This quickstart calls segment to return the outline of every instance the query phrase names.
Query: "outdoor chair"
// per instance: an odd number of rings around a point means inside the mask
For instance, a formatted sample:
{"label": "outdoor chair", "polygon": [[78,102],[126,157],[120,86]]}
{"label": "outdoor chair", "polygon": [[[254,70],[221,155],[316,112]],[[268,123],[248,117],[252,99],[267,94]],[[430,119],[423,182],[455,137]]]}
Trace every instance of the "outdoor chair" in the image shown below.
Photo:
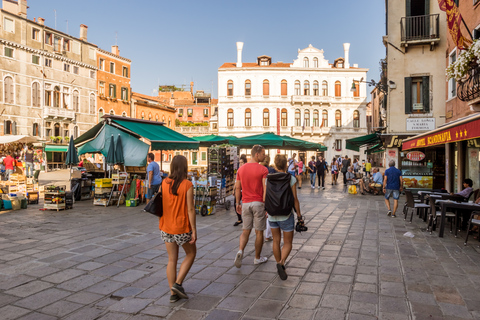
{"label": "outdoor chair", "polygon": [[[480,215],[480,212],[476,211],[473,211],[469,220],[466,236],[466,238],[464,244],[465,245],[467,245],[469,234],[472,224],[473,226],[477,226],[477,232],[478,230],[477,239],[479,239],[480,241],[480,219],[478,219],[479,218],[478,215]],[[477,219],[476,219],[475,218],[477,215]]]}
{"label": "outdoor chair", "polygon": [[404,221],[405,219],[406,221],[408,214],[409,209],[411,212],[410,223],[412,223],[414,210],[418,216],[419,213],[418,210],[420,209],[424,210],[429,208],[429,205],[428,205],[421,203],[415,203],[413,195],[411,191],[407,190],[405,190],[406,198],[406,204],[407,210],[404,210]]}
{"label": "outdoor chair", "polygon": [[[419,198],[418,200],[419,195],[418,194],[414,195],[413,196],[413,192],[412,195],[414,199],[414,203],[422,203],[422,202]],[[408,209],[408,203],[406,200],[404,206],[403,210],[403,214],[406,216]],[[407,190],[405,188],[404,192],[406,195]],[[380,194],[383,194],[383,188],[379,188],[382,189],[382,193]]]}
{"label": "outdoor chair", "polygon": [[[438,218],[440,218],[442,214],[441,210],[437,210],[436,202],[437,198],[430,198],[430,212],[428,218],[427,231],[428,229],[431,235],[435,226],[436,228]],[[457,213],[453,212],[446,212],[445,218],[450,220],[450,233],[452,233],[453,229],[453,224],[455,224],[455,237],[457,237]]]}

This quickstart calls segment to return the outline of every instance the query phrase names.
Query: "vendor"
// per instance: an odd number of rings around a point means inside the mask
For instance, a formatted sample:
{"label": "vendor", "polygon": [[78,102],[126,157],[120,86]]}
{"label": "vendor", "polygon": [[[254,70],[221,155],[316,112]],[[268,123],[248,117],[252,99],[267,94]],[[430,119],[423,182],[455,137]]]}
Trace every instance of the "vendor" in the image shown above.
{"label": "vendor", "polygon": [[159,166],[157,162],[154,161],[154,154],[152,153],[148,153],[147,158],[148,165],[147,168],[148,189],[146,197],[147,204],[151,198],[158,192],[162,179]]}
{"label": "vendor", "polygon": [[81,155],[80,163],[79,161],[78,167],[84,167],[84,161],[85,163],[88,162],[86,159],[85,155]]}
{"label": "vendor", "polygon": [[6,179],[9,180],[10,180],[10,176],[14,171],[16,163],[14,158],[12,157],[10,153],[8,153],[6,157],[3,160],[4,166],[5,164],[6,174]]}

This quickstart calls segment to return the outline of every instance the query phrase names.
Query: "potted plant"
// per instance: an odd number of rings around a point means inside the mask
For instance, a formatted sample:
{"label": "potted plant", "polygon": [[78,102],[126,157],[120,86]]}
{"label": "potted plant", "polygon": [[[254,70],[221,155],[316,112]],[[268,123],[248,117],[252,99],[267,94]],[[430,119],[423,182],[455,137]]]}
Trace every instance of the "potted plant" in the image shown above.
{"label": "potted plant", "polygon": [[469,48],[460,52],[456,61],[448,66],[446,70],[447,78],[448,79],[456,78],[454,79],[461,82],[466,79],[465,78],[469,70],[479,65],[480,59],[480,41],[475,40]]}
{"label": "potted plant", "polygon": [[62,137],[60,136],[58,136],[56,137],[57,143],[60,143],[62,141]]}
{"label": "potted plant", "polygon": [[64,140],[67,144],[68,143],[70,138],[69,137],[65,137]]}
{"label": "potted plant", "polygon": [[56,140],[56,137],[55,136],[51,136],[49,137],[53,144]]}

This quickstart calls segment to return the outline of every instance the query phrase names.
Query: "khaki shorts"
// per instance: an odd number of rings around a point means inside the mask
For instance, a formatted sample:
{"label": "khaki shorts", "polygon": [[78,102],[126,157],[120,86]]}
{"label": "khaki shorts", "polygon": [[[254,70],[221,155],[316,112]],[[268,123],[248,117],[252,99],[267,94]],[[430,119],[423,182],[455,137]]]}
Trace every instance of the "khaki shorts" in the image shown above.
{"label": "khaki shorts", "polygon": [[265,206],[263,202],[252,202],[248,203],[242,203],[242,211],[243,229],[251,230],[253,227],[256,230],[262,231],[266,229],[266,215]]}

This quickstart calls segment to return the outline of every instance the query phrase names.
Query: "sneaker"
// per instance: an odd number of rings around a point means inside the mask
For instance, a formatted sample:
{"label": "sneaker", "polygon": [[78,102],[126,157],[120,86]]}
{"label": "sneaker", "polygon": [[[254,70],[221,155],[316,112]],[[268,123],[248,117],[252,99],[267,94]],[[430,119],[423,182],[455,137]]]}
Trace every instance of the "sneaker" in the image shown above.
{"label": "sneaker", "polygon": [[178,301],[179,299],[180,301],[180,297],[176,294],[174,294],[170,296],[170,303],[174,303]]}
{"label": "sneaker", "polygon": [[315,189],[315,186],[312,185],[311,188],[314,189]]}
{"label": "sneaker", "polygon": [[319,189],[322,187],[318,186],[318,190]]}
{"label": "sneaker", "polygon": [[183,286],[179,285],[175,283],[172,287],[171,290],[177,295],[181,298],[186,299],[188,299],[188,297],[184,290]]}
{"label": "sneaker", "polygon": [[391,216],[392,215],[392,211],[390,209],[387,213],[387,216]]}
{"label": "sneaker", "polygon": [[265,240],[265,242],[269,242],[273,240],[274,239],[270,237],[266,237]]}
{"label": "sneaker", "polygon": [[322,187],[322,190],[325,190],[325,187]]}
{"label": "sneaker", "polygon": [[233,226],[237,226],[243,223],[243,221],[239,221],[235,222]]}
{"label": "sneaker", "polygon": [[281,280],[285,280],[288,278],[288,274],[287,276],[285,269],[285,266],[278,263],[277,264],[277,272]]}
{"label": "sneaker", "polygon": [[391,215],[392,218],[396,218],[396,215],[394,214]]}
{"label": "sneaker", "polygon": [[238,251],[235,257],[234,264],[237,268],[240,268],[242,263],[243,255],[243,251],[239,250],[241,251]]}
{"label": "sneaker", "polygon": [[258,259],[254,259],[254,264],[256,265],[264,263],[268,261],[268,258],[266,257],[261,257]]}

